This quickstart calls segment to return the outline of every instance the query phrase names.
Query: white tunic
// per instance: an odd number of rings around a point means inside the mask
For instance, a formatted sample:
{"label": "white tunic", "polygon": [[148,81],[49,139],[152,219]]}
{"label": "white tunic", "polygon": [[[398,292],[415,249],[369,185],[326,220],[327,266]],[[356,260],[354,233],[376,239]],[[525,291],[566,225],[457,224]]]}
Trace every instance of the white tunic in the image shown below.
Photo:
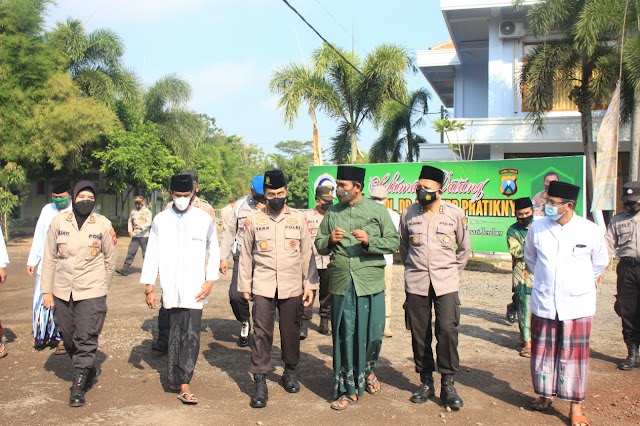
{"label": "white tunic", "polygon": [[58,210],[53,202],[43,206],[37,222],[30,251],[27,262],[27,266],[34,266],[38,265],[38,269],[37,273],[41,274],[43,262],[41,262],[43,257],[46,235],[49,229],[51,222],[56,215],[60,213],[66,213],[72,210],[72,205],[70,201],[69,204],[64,210]]}
{"label": "white tunic", "polygon": [[596,308],[596,291],[595,280],[605,269],[609,260],[603,233],[596,224],[575,214],[570,221],[561,227],[554,219],[546,217],[532,223],[525,242],[525,260],[533,271],[534,279],[531,301],[531,312],[538,317],[555,320],[557,314],[558,320],[562,321],[594,316]]}
{"label": "white tunic", "polygon": [[220,252],[215,225],[210,215],[199,208],[190,207],[185,213],[179,214],[172,208],[163,211],[155,217],[152,224],[140,280],[142,284],[154,285],[159,273],[162,290],[163,305],[166,309],[177,308],[200,309],[207,300],[196,302],[196,297],[205,281],[214,281],[219,279],[218,270],[220,259]]}
{"label": "white tunic", "polygon": [[4,238],[4,235],[1,228],[0,229],[0,268],[6,268],[9,263],[9,259],[7,250]]}

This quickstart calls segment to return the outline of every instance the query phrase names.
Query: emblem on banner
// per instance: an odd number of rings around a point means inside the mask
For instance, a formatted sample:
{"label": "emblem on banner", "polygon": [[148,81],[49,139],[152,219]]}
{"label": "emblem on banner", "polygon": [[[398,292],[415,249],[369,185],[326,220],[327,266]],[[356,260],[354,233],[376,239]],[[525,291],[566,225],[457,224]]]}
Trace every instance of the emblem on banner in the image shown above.
{"label": "emblem on banner", "polygon": [[514,169],[504,169],[499,171],[501,178],[500,192],[504,195],[508,197],[513,196],[518,191],[516,180],[517,182],[517,178],[518,170]]}

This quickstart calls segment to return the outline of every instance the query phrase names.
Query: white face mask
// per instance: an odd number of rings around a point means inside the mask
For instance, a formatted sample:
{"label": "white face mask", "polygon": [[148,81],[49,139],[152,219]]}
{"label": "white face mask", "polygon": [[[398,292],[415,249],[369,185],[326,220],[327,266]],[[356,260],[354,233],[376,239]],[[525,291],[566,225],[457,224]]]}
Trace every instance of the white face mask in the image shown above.
{"label": "white face mask", "polygon": [[187,197],[178,197],[180,198],[176,198],[173,200],[175,208],[179,211],[182,212],[186,210],[188,208],[191,201],[191,198]]}
{"label": "white face mask", "polygon": [[375,200],[373,201],[379,204],[383,205],[385,204],[383,200]]}

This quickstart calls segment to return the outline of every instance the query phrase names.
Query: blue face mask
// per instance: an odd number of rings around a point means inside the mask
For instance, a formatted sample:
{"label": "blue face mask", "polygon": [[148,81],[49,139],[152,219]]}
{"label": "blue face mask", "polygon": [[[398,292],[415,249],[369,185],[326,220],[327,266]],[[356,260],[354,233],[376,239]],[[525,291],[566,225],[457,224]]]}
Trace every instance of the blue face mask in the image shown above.
{"label": "blue face mask", "polygon": [[557,206],[545,205],[545,207],[544,211],[546,216],[551,218],[552,219],[557,221],[564,213],[564,212],[559,214],[558,212],[558,208]]}

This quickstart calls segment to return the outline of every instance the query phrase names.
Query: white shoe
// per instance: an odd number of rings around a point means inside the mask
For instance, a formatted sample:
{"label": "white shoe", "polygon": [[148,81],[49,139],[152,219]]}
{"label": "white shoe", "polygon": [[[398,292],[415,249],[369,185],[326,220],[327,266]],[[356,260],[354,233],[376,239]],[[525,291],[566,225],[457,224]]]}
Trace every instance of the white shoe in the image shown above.
{"label": "white shoe", "polygon": [[240,336],[245,338],[248,337],[250,328],[249,322],[242,322],[242,324]]}

